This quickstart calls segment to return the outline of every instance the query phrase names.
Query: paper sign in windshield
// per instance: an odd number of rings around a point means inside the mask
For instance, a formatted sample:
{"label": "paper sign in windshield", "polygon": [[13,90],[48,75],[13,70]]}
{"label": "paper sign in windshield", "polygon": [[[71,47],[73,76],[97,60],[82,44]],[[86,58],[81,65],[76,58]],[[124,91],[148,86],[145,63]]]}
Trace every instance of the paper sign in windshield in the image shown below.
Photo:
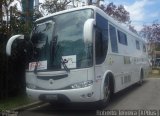
{"label": "paper sign in windshield", "polygon": [[[76,55],[71,55],[69,56],[62,56],[63,62],[65,63],[68,68],[76,68]],[[62,70],[64,67],[62,64],[61,66]]]}
{"label": "paper sign in windshield", "polygon": [[37,64],[37,70],[43,70],[47,69],[47,61],[40,61],[38,62],[33,62],[29,63],[29,71],[34,71]]}

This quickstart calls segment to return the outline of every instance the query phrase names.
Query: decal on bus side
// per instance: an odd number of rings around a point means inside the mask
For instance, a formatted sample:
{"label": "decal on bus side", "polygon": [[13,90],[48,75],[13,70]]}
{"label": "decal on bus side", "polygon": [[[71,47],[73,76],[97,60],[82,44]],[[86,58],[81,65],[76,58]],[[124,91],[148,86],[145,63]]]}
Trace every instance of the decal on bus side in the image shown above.
{"label": "decal on bus side", "polygon": [[121,77],[121,83],[124,84],[131,82],[131,76],[132,75],[128,74]]}

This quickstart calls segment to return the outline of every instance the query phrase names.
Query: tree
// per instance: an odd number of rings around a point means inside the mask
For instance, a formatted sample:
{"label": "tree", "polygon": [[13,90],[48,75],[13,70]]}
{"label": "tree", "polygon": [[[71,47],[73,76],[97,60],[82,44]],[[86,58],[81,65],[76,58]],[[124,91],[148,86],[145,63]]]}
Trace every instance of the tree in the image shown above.
{"label": "tree", "polygon": [[100,7],[104,12],[119,22],[122,23],[126,24],[128,26],[129,30],[136,34],[138,34],[138,32],[137,31],[131,23],[130,16],[129,12],[125,9],[123,5],[116,6],[112,1],[111,3],[110,3],[106,6],[103,5],[103,3]]}
{"label": "tree", "polygon": [[107,6],[101,5],[100,7],[103,11],[104,9],[105,14],[106,13],[113,18],[118,21],[122,23],[130,24],[131,23],[130,19],[130,15],[128,11],[125,9],[123,5],[116,6],[112,1],[111,4],[110,2]]}
{"label": "tree", "polygon": [[[24,90],[24,81],[22,84],[22,82],[24,79],[24,71],[23,73],[24,68],[23,61],[19,61],[22,60],[22,55],[18,55],[20,56],[16,58],[16,60],[11,59],[11,58],[6,56],[5,51],[6,43],[9,38],[10,37],[15,34],[20,34],[18,33],[24,34],[28,29],[25,28],[25,23],[21,18],[21,13],[17,10],[16,6],[11,6],[11,3],[14,1],[12,0],[1,0],[0,5],[0,20],[1,18],[0,27],[0,56],[1,60],[0,65],[0,75],[1,73],[0,80],[0,98],[2,98],[4,99],[8,97],[9,96],[15,95],[17,93]],[[22,49],[23,45],[22,47],[19,47],[18,50],[23,50]],[[17,46],[13,44],[13,46],[11,47]],[[3,7],[3,13],[2,10],[2,5]],[[7,20],[2,20],[5,18]],[[17,50],[17,49],[14,51],[15,53]]]}
{"label": "tree", "polygon": [[60,11],[65,10],[67,5],[72,1],[68,0],[70,1],[66,0],[59,0],[61,1],[57,0],[46,0],[45,3],[42,4],[42,8],[46,10],[47,11],[47,15],[48,14]]}
{"label": "tree", "polygon": [[129,26],[129,30],[136,34],[138,34],[137,30],[133,27],[135,26],[132,26],[130,23]]}
{"label": "tree", "polygon": [[3,17],[2,10],[2,2],[0,2],[0,26],[2,23],[2,15]]}
{"label": "tree", "polygon": [[140,35],[145,38],[150,42],[160,42],[160,24],[156,23],[151,24],[153,25],[144,25],[141,31],[140,30]]}
{"label": "tree", "polygon": [[71,0],[73,7],[78,7],[78,3],[82,1],[80,0]]}
{"label": "tree", "polygon": [[88,5],[92,5],[92,0],[87,0]]}
{"label": "tree", "polygon": [[[2,0],[0,6],[1,4],[1,9],[3,6],[4,10],[4,12],[5,13],[1,12],[1,20],[2,18],[1,22],[2,20],[1,27],[5,26],[8,28],[5,28],[5,32],[6,34],[9,33],[9,28],[10,30],[9,25],[9,20],[10,8],[10,4],[14,1],[12,0]],[[4,25],[3,20],[2,22],[3,18],[4,14],[5,15],[6,20],[5,23],[7,25]]]}
{"label": "tree", "polygon": [[155,61],[155,59],[157,56],[156,57],[156,52],[154,51],[160,51],[160,46],[159,48],[160,44],[160,24],[157,22],[153,22],[153,24],[151,25],[144,25],[141,31],[140,30],[140,34],[144,39],[145,37],[148,42],[149,46],[148,52],[152,59],[152,61]]}

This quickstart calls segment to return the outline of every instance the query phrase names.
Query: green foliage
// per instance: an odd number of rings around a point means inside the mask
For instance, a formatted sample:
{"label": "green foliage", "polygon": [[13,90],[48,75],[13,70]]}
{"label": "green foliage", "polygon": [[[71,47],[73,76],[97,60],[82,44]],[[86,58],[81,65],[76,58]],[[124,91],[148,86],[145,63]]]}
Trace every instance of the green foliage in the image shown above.
{"label": "green foliage", "polygon": [[42,4],[42,8],[46,10],[48,13],[48,14],[60,11],[65,10],[67,5],[72,1],[68,0],[59,0],[61,1],[57,0],[46,0],[44,4]]}
{"label": "green foliage", "polygon": [[144,25],[141,31],[140,30],[140,35],[145,38],[150,42],[154,42],[154,43],[156,42],[160,42],[160,24],[157,22],[153,22],[153,24],[151,25]]}
{"label": "green foliage", "polygon": [[105,6],[106,5],[101,5],[100,8],[107,14],[116,20],[121,23],[127,24],[129,26],[129,30],[136,34],[138,34],[137,30],[133,27],[135,26],[132,26],[130,18],[130,13],[125,9],[123,5],[116,6],[112,1],[110,4],[109,2],[109,4]]}
{"label": "green foliage", "polygon": [[103,11],[104,9],[104,12],[108,14],[108,15],[112,17],[116,20],[120,22],[130,24],[131,23],[130,19],[130,15],[128,11],[125,9],[123,5],[116,6],[112,1],[111,4],[110,2],[107,6],[101,5],[100,7]]}
{"label": "green foliage", "polygon": [[[22,45],[14,45],[13,43],[13,52],[14,56],[8,57],[7,57],[5,52],[6,46],[6,44],[8,40],[12,35],[19,34],[23,34],[27,35],[30,32],[32,24],[31,23],[27,23],[26,25],[25,19],[22,18],[23,16],[17,9],[16,7],[10,7],[10,10],[9,8],[9,4],[13,1],[11,0],[3,0],[0,5],[1,5],[0,9],[2,6],[3,5],[7,11],[7,20],[1,20],[0,21],[0,63],[0,99],[4,99],[8,97],[14,96],[20,93],[24,93],[25,91],[25,80],[24,75],[25,68],[24,61],[24,57],[22,53],[23,49],[22,50]],[[0,19],[2,19],[4,17],[3,13],[0,13]]]}
{"label": "green foliage", "polygon": [[18,95],[18,96],[11,98],[9,98],[5,100],[0,100],[0,111],[10,110],[16,107],[22,106],[30,103],[33,102],[33,101],[26,96],[24,95]]}

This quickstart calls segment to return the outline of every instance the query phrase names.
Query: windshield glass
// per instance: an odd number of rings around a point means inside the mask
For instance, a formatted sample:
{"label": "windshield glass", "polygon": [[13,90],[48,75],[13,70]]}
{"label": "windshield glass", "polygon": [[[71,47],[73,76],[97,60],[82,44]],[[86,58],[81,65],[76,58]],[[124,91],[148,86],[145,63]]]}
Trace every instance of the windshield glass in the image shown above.
{"label": "windshield glass", "polygon": [[[29,67],[31,71],[32,69],[30,66],[30,64],[33,68],[34,66],[38,61],[41,66],[39,69],[56,70],[60,70],[64,68],[62,64],[62,58],[65,63],[66,63],[67,67],[71,69],[74,68],[83,68],[92,66],[93,62],[92,55],[92,43],[84,43],[83,34],[83,27],[86,20],[93,17],[93,12],[91,9],[81,10],[67,13],[55,16],[51,18],[46,21],[46,19],[43,21],[37,22],[37,24],[34,29],[31,36],[31,40],[33,44],[34,48],[34,54],[32,59],[33,60],[29,62]],[[42,23],[39,22],[44,22]]]}

